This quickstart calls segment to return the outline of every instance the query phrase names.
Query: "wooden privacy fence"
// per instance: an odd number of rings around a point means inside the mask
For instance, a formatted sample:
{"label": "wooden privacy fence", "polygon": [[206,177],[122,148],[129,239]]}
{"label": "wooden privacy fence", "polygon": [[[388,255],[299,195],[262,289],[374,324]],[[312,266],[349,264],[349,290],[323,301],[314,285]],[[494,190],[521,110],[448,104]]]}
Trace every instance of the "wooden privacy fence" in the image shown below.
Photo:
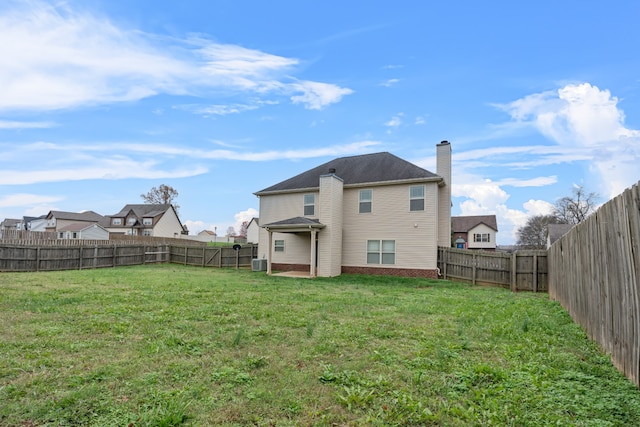
{"label": "wooden privacy fence", "polygon": [[8,271],[17,272],[85,269],[147,264],[152,263],[175,263],[208,267],[246,267],[251,266],[251,261],[257,252],[257,246],[244,246],[238,252],[231,247],[216,247],[128,244],[77,245],[45,246],[13,245],[0,243],[0,271]]}
{"label": "wooden privacy fence", "polygon": [[580,324],[592,340],[596,341],[611,357],[612,363],[632,381],[640,387],[640,211],[640,182],[608,202],[553,244],[549,250],[550,276],[549,294],[551,298],[558,300],[576,322]]}
{"label": "wooden privacy fence", "polygon": [[531,291],[536,292],[548,290],[547,250],[535,250],[519,251],[512,253],[478,251],[443,247],[439,247],[438,252],[438,266],[442,278],[466,281],[474,284],[489,285],[496,285],[509,288],[513,291]]}
{"label": "wooden privacy fence", "polygon": [[251,266],[252,259],[257,257],[258,250],[257,245],[248,245],[242,246],[240,250],[235,250],[231,247],[203,247],[181,246],[169,245],[169,262],[187,265],[207,267],[244,267]]}

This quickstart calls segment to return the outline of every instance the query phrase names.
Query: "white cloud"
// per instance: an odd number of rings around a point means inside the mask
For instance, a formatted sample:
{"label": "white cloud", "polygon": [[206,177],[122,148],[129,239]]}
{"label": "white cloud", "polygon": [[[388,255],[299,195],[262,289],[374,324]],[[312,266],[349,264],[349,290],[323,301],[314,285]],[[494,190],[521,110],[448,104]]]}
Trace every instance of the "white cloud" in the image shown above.
{"label": "white cloud", "polygon": [[0,120],[0,129],[28,129],[49,128],[54,127],[56,123],[50,122],[36,122],[14,121],[10,121]]}
{"label": "white cloud", "polygon": [[396,84],[400,82],[400,80],[399,79],[393,78],[394,79],[389,79],[382,83],[380,83],[380,86],[389,87],[395,86]]}
{"label": "white cloud", "polygon": [[353,93],[353,90],[346,88],[342,88],[336,85],[318,82],[302,81],[303,82],[294,83],[289,86],[299,92],[303,94],[291,96],[291,99],[294,104],[300,103],[304,104],[306,109],[319,110],[333,103],[337,103],[345,96]]}
{"label": "white cloud", "polygon": [[118,26],[107,18],[83,11],[74,10],[66,2],[50,3],[34,0],[27,2],[10,2],[0,7],[0,57],[12,59],[0,63],[0,79],[3,83],[3,89],[0,93],[0,110],[53,110],[108,103],[137,100],[161,93],[175,95],[202,95],[212,91],[229,95],[241,93],[253,96],[291,96],[293,103],[300,103],[310,109],[320,109],[338,101],[353,90],[328,83],[305,81],[292,81],[290,76],[299,60],[271,54],[239,46],[219,43],[199,37],[178,39],[160,36]]}
{"label": "white cloud", "polygon": [[235,223],[234,224],[234,229],[238,232],[240,231],[243,222],[250,222],[253,217],[258,217],[258,212],[255,208],[250,208],[246,210],[236,213],[234,216]]}
{"label": "white cloud", "polygon": [[0,197],[0,207],[4,208],[19,207],[28,207],[36,205],[48,204],[57,202],[64,199],[63,197],[38,195],[25,193],[17,193]]}
{"label": "white cloud", "polygon": [[625,115],[618,105],[619,100],[607,90],[602,90],[589,83],[567,85],[555,91],[550,91],[529,95],[500,107],[509,114],[516,123],[532,127],[560,146],[548,150],[556,152],[555,156],[547,155],[536,161],[550,164],[551,160],[559,163],[570,161],[588,161],[593,172],[597,172],[608,197],[613,197],[638,181],[637,159],[640,158],[640,131],[627,128],[624,123]]}
{"label": "white cloud", "polygon": [[398,113],[398,114],[394,116],[388,121],[384,123],[384,125],[390,128],[396,128],[402,125],[402,119],[403,113]]}

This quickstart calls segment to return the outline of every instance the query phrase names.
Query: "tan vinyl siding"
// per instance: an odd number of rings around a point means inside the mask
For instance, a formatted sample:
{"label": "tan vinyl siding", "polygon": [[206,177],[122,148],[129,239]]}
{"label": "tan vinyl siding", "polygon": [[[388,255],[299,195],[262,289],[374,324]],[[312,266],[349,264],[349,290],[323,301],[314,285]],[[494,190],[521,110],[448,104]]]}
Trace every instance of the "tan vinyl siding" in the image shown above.
{"label": "tan vinyl siding", "polygon": [[[264,196],[260,197],[260,224],[262,225],[271,223],[298,216],[302,217],[304,212],[304,194],[310,194],[314,193],[316,197],[316,213],[318,212],[317,208],[318,192],[305,192]],[[273,232],[272,245],[274,240],[285,240],[285,249],[284,253],[278,252],[279,253],[272,252],[273,258],[272,262],[277,263],[285,263],[308,264],[310,260],[310,234],[277,233]],[[268,246],[269,238],[268,233],[264,228],[260,228],[259,233],[259,258],[268,258],[269,250]]]}
{"label": "tan vinyl siding", "polygon": [[152,235],[156,237],[180,237],[182,228],[178,219],[173,209],[168,209],[162,216],[158,221],[153,228]]}
{"label": "tan vinyl siding", "polygon": [[318,260],[318,276],[327,277],[333,277],[341,275],[342,257],[343,207],[343,184],[342,180],[333,175],[320,176],[320,197],[318,205],[319,218],[321,223],[325,225],[325,228],[321,230],[318,236],[319,247]]}
{"label": "tan vinyl siding", "polygon": [[438,245],[445,247],[451,246],[451,184],[452,178],[451,155],[451,145],[447,143],[442,143],[437,145],[437,173],[444,179],[444,183],[439,187],[438,204]]}
{"label": "tan vinyl siding", "polygon": [[373,187],[372,213],[358,214],[359,198],[359,189],[344,189],[343,254],[343,266],[369,266],[366,262],[366,248],[367,240],[395,240],[396,246],[395,265],[384,265],[384,267],[401,268],[432,269],[437,268],[437,206],[438,192],[436,183],[425,183],[425,211],[409,211],[410,187],[419,184],[393,185]]}
{"label": "tan vinyl siding", "polygon": [[[492,229],[484,224],[480,224],[468,231],[468,249],[496,249],[496,244],[495,240],[496,238],[496,232]],[[490,237],[489,242],[474,242],[474,234],[489,234]]]}

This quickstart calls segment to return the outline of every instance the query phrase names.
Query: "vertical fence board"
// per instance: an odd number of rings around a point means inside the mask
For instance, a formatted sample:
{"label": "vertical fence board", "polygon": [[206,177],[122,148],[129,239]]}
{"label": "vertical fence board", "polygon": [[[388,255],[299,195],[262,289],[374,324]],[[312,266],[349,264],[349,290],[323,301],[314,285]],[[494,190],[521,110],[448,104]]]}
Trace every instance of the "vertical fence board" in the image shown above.
{"label": "vertical fence board", "polygon": [[552,245],[549,251],[549,294],[552,299],[559,301],[571,316],[602,349],[610,355],[613,364],[636,385],[640,386],[640,304],[639,296],[640,266],[640,188],[638,183],[605,204]]}

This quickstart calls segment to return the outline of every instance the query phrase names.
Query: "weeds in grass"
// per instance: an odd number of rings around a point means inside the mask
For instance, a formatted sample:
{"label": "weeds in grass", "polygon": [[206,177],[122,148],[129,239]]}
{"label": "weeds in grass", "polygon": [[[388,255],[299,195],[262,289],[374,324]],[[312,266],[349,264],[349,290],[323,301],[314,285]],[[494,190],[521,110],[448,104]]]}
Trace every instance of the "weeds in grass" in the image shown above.
{"label": "weeds in grass", "polygon": [[0,425],[131,426],[350,425],[396,426],[417,425],[505,425],[522,426],[569,425],[640,426],[640,391],[620,374],[559,305],[544,296],[442,281],[349,275],[301,281],[238,270],[217,270],[167,265],[61,272],[0,274],[0,412]]}

